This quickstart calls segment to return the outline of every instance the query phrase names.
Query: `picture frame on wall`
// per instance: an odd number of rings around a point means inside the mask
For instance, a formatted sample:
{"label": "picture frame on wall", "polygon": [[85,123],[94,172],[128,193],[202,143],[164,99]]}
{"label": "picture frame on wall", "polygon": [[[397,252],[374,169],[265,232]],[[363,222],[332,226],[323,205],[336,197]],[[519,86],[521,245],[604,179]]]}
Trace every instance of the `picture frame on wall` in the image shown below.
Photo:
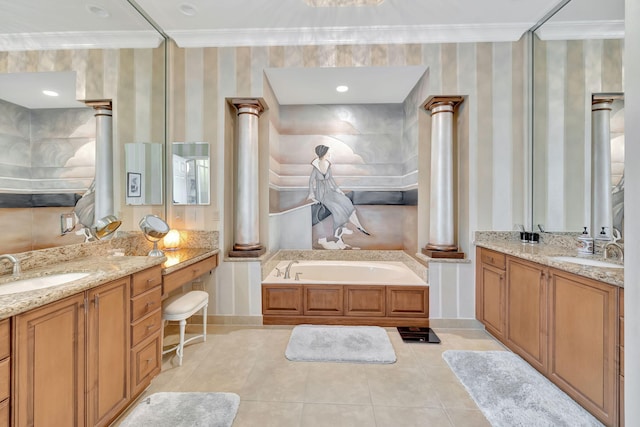
{"label": "picture frame on wall", "polygon": [[127,174],[127,197],[141,197],[141,173],[129,172]]}

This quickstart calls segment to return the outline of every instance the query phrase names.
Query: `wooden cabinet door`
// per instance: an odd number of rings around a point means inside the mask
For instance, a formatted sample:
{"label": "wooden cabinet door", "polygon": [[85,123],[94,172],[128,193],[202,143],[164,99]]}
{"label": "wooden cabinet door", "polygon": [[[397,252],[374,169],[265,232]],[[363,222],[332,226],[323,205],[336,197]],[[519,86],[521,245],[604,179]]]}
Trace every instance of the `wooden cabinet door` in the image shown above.
{"label": "wooden cabinet door", "polygon": [[63,426],[85,426],[85,306],[84,294],[79,294],[15,316],[14,333],[14,386],[12,395],[14,426],[22,426],[56,427]]}
{"label": "wooden cabinet door", "polygon": [[344,304],[343,285],[337,285],[333,286],[329,285],[320,285],[316,286],[310,285],[305,285],[303,289],[304,298],[303,308],[304,306],[303,315],[327,315],[331,316],[342,315],[344,311]]}
{"label": "wooden cabinet door", "polygon": [[504,338],[505,320],[505,306],[506,294],[505,271],[485,264],[481,264],[480,269],[480,282],[482,287],[481,300],[480,320],[491,334],[502,340]]}
{"label": "wooden cabinet door", "polygon": [[545,269],[540,265],[509,256],[506,265],[507,269],[506,316],[506,344],[542,373],[547,374],[547,285]]}
{"label": "wooden cabinet door", "polygon": [[387,286],[386,290],[387,316],[394,317],[428,317],[429,309],[429,288],[426,286]]}
{"label": "wooden cabinet door", "polygon": [[286,285],[275,284],[271,285],[262,285],[262,304],[263,314],[268,315],[302,315],[303,311],[303,298],[301,285]]}
{"label": "wooden cabinet door", "polygon": [[129,312],[129,276],[87,291],[89,304],[87,341],[88,355],[87,385],[88,395],[87,410],[89,425],[94,426],[106,425],[128,403],[130,387],[129,383],[130,377]]}
{"label": "wooden cabinet door", "polygon": [[344,285],[345,316],[372,316],[374,317],[385,316],[386,309],[385,286],[352,285],[354,286]]}
{"label": "wooden cabinet door", "polygon": [[617,311],[617,288],[582,277],[551,268],[549,285],[550,301],[549,332],[550,352],[549,377],[579,403],[607,425],[616,425],[617,413],[616,403],[617,383],[616,357],[618,316]]}

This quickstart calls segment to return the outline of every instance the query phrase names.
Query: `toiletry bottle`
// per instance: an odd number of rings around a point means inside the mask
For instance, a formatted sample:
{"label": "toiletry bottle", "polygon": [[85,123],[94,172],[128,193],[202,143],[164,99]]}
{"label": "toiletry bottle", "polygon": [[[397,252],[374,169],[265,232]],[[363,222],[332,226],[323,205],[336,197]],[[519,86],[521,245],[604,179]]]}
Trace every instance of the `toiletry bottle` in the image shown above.
{"label": "toiletry bottle", "polygon": [[583,232],[578,238],[580,245],[577,251],[582,254],[594,254],[594,239],[589,234],[585,225]]}

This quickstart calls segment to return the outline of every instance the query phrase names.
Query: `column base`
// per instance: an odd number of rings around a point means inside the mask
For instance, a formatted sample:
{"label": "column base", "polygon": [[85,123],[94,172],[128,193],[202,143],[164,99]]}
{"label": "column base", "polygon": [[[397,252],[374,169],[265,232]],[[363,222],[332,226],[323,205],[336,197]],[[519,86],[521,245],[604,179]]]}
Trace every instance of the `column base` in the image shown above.
{"label": "column base", "polygon": [[423,254],[431,258],[465,259],[465,253],[460,251],[458,247],[454,245],[441,245],[427,244],[422,250]]}
{"label": "column base", "polygon": [[256,258],[264,254],[266,250],[260,243],[256,244],[249,245],[243,244],[234,244],[233,249],[229,251],[228,257]]}

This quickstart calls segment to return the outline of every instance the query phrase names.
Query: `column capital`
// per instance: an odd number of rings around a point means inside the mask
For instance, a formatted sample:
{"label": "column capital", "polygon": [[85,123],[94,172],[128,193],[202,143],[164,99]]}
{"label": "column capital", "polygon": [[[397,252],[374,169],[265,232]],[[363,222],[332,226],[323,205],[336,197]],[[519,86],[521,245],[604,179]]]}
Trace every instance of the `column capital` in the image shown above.
{"label": "column capital", "polygon": [[84,101],[85,105],[92,108],[96,110],[112,110],[112,101],[110,100],[88,100]]}
{"label": "column capital", "polygon": [[[229,103],[235,107],[240,114],[241,109],[247,109],[251,111],[255,114],[259,115],[266,110],[266,105],[261,98],[229,98]],[[249,112],[248,110],[243,112]]]}
{"label": "column capital", "polygon": [[431,111],[435,108],[441,106],[447,106],[445,105],[451,106],[454,110],[458,104],[462,103],[464,99],[462,96],[448,96],[430,96],[427,100],[423,106],[424,110]]}

